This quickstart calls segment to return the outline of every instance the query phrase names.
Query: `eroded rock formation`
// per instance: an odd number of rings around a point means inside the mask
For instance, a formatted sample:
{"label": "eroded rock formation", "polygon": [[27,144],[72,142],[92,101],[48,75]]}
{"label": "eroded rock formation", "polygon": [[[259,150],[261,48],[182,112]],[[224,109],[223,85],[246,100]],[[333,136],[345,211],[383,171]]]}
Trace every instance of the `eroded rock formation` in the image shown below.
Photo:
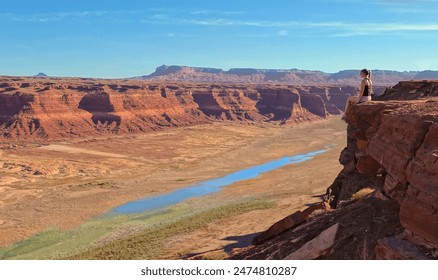
{"label": "eroded rock formation", "polygon": [[325,86],[243,85],[173,83],[168,84],[127,80],[70,79],[41,77],[37,78],[14,78],[2,77],[0,81],[0,140],[7,141],[19,140],[32,141],[52,140],[113,134],[140,133],[167,127],[175,127],[188,126],[226,120],[244,122],[277,122],[282,124],[306,122],[324,118],[329,114],[338,114],[343,108],[347,97],[356,94],[356,88],[350,86],[340,87]]}

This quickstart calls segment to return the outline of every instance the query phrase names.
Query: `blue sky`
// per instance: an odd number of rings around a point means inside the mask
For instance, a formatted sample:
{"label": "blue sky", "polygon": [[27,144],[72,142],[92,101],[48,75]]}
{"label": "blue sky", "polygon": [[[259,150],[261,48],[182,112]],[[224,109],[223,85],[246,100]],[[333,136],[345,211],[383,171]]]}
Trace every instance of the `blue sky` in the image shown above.
{"label": "blue sky", "polygon": [[54,76],[71,76],[108,78],[137,76],[151,73],[161,64],[213,67],[226,69],[241,67],[287,69],[294,68],[335,72],[344,69],[359,69],[363,68],[403,70],[438,70],[438,0],[269,0],[231,0],[143,0],[63,0],[12,0],[2,2],[0,6],[0,75],[33,75],[41,71]]}

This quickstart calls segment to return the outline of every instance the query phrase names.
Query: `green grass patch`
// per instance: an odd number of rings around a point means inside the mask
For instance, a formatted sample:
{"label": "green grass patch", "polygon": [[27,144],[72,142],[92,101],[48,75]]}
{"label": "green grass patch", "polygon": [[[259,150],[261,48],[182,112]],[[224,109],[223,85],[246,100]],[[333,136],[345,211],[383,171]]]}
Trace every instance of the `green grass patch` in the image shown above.
{"label": "green grass patch", "polygon": [[201,228],[212,222],[231,216],[255,210],[271,208],[275,205],[273,202],[264,200],[250,200],[248,201],[236,202],[220,206],[216,208],[205,210],[195,214],[182,217],[174,221],[164,222],[133,236],[123,239],[114,241],[110,243],[67,258],[70,259],[96,259],[100,260],[115,259],[129,260],[136,259],[157,259],[162,252],[164,241],[168,238],[174,235],[185,233]]}
{"label": "green grass patch", "polygon": [[5,249],[0,250],[0,259],[13,259],[17,255],[22,255],[27,253],[30,251],[36,251],[48,246],[59,242],[65,238],[64,234],[55,229],[49,229],[44,232],[36,235],[31,239],[25,240],[20,242],[13,246],[13,250],[9,250]]}
{"label": "green grass patch", "polygon": [[0,248],[0,260],[11,259],[63,259],[67,258],[78,259],[118,259],[155,258],[159,256],[165,239],[177,234],[191,231],[206,225],[211,222],[234,215],[258,209],[265,209],[273,207],[274,203],[270,201],[251,198],[208,204],[202,200],[183,203],[158,211],[139,214],[123,215],[104,215],[89,221],[74,230],[68,231],[52,228],[38,234],[28,239],[5,248]]}
{"label": "green grass patch", "polygon": [[65,231],[53,228],[45,230],[26,240],[17,243],[8,247],[0,249],[0,260],[11,259],[55,259],[64,257],[72,252],[80,250],[84,250],[90,246],[95,240],[100,238],[109,232],[117,228],[118,222],[112,221],[105,222],[100,220],[92,220],[77,228],[71,231]]}

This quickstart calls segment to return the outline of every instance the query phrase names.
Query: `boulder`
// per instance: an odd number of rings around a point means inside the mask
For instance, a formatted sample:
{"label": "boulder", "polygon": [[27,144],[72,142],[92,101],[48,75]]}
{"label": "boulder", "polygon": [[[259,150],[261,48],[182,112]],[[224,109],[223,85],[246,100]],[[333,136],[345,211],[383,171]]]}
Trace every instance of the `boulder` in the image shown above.
{"label": "boulder", "polygon": [[389,237],[379,240],[375,250],[376,250],[376,259],[379,260],[424,260],[429,259],[426,255],[422,249],[416,246],[412,243],[406,240],[404,240],[399,236],[392,236],[394,237]]}
{"label": "boulder", "polygon": [[302,211],[298,211],[288,216],[273,224],[270,228],[254,238],[251,244],[256,245],[261,244],[270,239],[281,234],[286,231],[294,228],[298,226],[304,222],[308,216],[312,214],[315,211],[321,209],[325,209],[330,206],[324,203],[318,203],[311,206]]}
{"label": "boulder", "polygon": [[335,243],[336,234],[338,233],[339,223],[337,223],[332,226],[322,231],[320,235],[308,242],[300,248],[294,252],[285,257],[284,260],[311,260],[320,258],[328,255]]}

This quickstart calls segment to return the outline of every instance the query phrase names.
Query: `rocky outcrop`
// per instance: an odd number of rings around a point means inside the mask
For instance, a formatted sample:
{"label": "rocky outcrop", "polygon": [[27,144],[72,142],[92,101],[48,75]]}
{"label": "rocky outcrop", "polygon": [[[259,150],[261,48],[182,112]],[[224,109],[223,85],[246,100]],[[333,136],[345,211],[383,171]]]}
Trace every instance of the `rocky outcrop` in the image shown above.
{"label": "rocky outcrop", "polygon": [[329,209],[326,203],[318,203],[307,208],[303,211],[298,211],[282,219],[274,224],[268,229],[254,238],[252,243],[255,245],[261,244],[268,240],[281,234],[304,223],[306,220],[314,211],[322,209]]}
{"label": "rocky outcrop", "polygon": [[[405,229],[404,237],[416,244],[426,247],[438,248],[438,157],[437,153],[438,149],[438,97],[411,101],[397,101],[373,102],[353,107],[347,118],[351,132],[347,147],[354,156],[351,160],[356,162],[356,166],[362,168],[351,171],[364,174],[371,178],[376,188],[382,189],[387,196],[397,201],[400,206],[400,221]],[[360,164],[362,158],[366,157],[368,162],[364,164]],[[362,150],[357,145],[358,141],[362,142]],[[341,189],[350,187],[342,184]]]}
{"label": "rocky outcrop", "polygon": [[[278,260],[283,259],[300,250],[300,256],[307,256],[305,259],[376,259],[376,254],[374,248],[379,240],[388,236],[400,234],[403,230],[398,220],[397,214],[399,210],[397,203],[390,200],[383,200],[379,198],[369,196],[360,200],[355,203],[351,203],[335,210],[329,210],[317,215],[310,216],[305,223],[291,228],[285,231],[280,235],[272,238],[259,245],[255,245],[231,252],[230,259],[252,259],[256,260],[269,259],[274,259]],[[319,255],[312,252],[308,254],[304,254],[302,247],[315,243],[319,243],[318,248],[323,248]],[[340,224],[335,233],[331,232],[329,240],[322,238],[318,238],[328,229],[336,224]],[[333,238],[334,233],[334,242],[332,242]]]}
{"label": "rocky outcrop", "polygon": [[21,140],[26,141],[40,141],[64,139],[75,137],[90,137],[114,134],[140,133],[168,127],[181,127],[220,121],[257,122],[275,122],[281,124],[307,122],[324,118],[330,114],[338,114],[345,104],[346,98],[356,92],[355,87],[325,87],[274,85],[243,85],[174,83],[168,84],[127,80],[68,79],[43,77],[33,78],[5,78],[0,78],[0,139],[7,141]]}
{"label": "rocky outcrop", "polygon": [[[326,202],[330,204],[331,210],[304,218],[296,213],[288,217],[301,217],[298,224],[295,219],[278,230],[279,224],[255,238],[257,245],[234,253],[232,259],[282,259],[288,256],[312,256],[308,258],[341,259],[438,259],[438,96],[438,82],[422,81],[420,82],[402,82],[387,90],[380,101],[374,101],[352,106],[347,115],[347,146],[340,155],[340,161],[344,168],[327,191]],[[341,225],[336,232],[327,237],[321,233],[337,223]],[[357,192],[364,188],[376,190],[363,198],[357,198]],[[318,244],[318,248],[326,248],[320,255],[303,251],[316,248],[314,244]],[[335,234],[333,245],[327,241]],[[275,234],[267,235],[272,229],[276,229]]]}
{"label": "rocky outcrop", "polygon": [[386,88],[383,95],[379,96],[376,100],[413,100],[421,98],[425,98],[434,96],[438,96],[438,83],[434,81],[429,81],[406,81],[400,82],[393,87]]}

